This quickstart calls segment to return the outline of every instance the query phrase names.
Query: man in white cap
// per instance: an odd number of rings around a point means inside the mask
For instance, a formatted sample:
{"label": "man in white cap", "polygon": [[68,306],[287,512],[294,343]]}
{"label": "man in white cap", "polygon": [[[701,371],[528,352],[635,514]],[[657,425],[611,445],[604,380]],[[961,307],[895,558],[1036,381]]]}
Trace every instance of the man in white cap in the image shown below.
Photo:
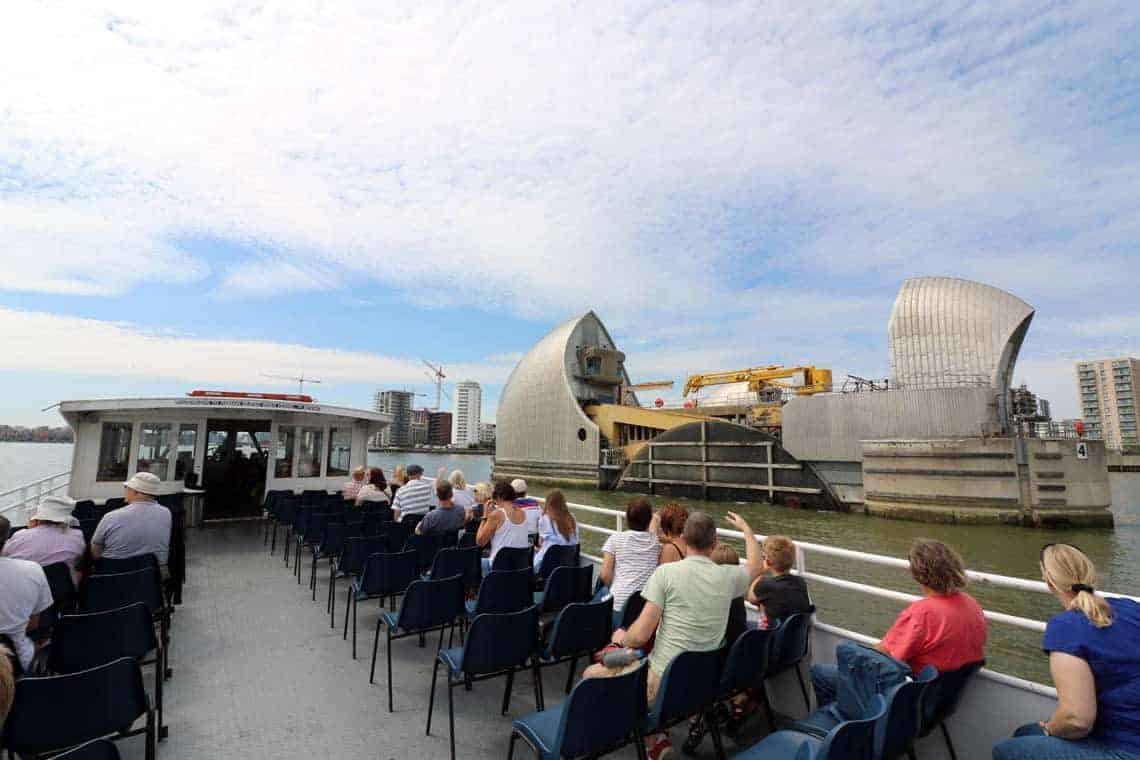
{"label": "man in white cap", "polygon": [[[31,561],[0,556],[0,634],[6,636],[13,644],[20,665],[25,671],[31,666],[36,648],[27,635],[27,631],[38,627],[39,615],[52,605],[53,599],[50,587],[41,565]],[[0,555],[10,533],[10,522],[0,515]]]}
{"label": "man in white cap", "polygon": [[71,569],[74,577],[79,563],[86,549],[86,543],[81,531],[72,527],[74,521],[72,517],[75,502],[65,497],[52,495],[43,499],[30,516],[27,527],[10,538],[5,545],[0,555],[35,562],[42,566],[65,562]]}
{"label": "man in white cap", "polygon": [[518,508],[523,510],[527,520],[527,529],[529,534],[534,535],[538,534],[538,527],[541,515],[541,503],[535,499],[527,496],[527,482],[520,478],[516,478],[510,483],[516,494],[514,505]]}
{"label": "man in white cap", "polygon": [[91,540],[91,551],[94,558],[122,559],[151,553],[155,554],[160,564],[166,566],[168,559],[172,520],[171,511],[154,500],[160,490],[161,482],[157,476],[149,472],[138,472],[124,483],[126,506],[107,512],[100,521]]}

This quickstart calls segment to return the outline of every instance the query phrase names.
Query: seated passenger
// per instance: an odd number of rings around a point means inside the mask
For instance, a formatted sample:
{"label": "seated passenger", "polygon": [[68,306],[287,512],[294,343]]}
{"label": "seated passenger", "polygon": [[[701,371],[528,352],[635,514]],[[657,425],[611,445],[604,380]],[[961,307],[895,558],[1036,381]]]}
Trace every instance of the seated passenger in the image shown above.
{"label": "seated passenger", "polygon": [[0,645],[0,726],[2,726],[7,718],[14,698],[15,685],[13,661],[14,655],[7,647]]}
{"label": "seated passenger", "polygon": [[427,513],[415,528],[415,534],[426,535],[456,533],[465,526],[465,513],[453,502],[453,487],[449,481],[441,479],[436,483],[436,495],[440,504],[439,508]]}
{"label": "seated passenger", "polygon": [[538,524],[541,513],[541,503],[537,500],[527,496],[527,484],[525,480],[518,478],[509,483],[516,493],[515,505],[526,513],[528,532],[532,535],[538,534]]}
{"label": "seated passenger", "polygon": [[168,561],[172,519],[170,510],[154,500],[161,488],[161,482],[157,476],[148,472],[138,472],[124,484],[124,496],[125,506],[107,513],[102,517],[91,539],[91,553],[94,558],[122,559],[153,553],[163,567]]}
{"label": "seated passenger", "polygon": [[[730,647],[747,628],[746,619],[745,596],[733,598],[725,631],[725,646]],[[710,557],[716,565],[740,565],[739,553],[730,545],[719,542]]]}
{"label": "seated passenger", "polygon": [[438,505],[435,493],[434,481],[423,478],[423,468],[417,464],[407,466],[407,482],[395,492],[392,503],[395,521],[400,521],[405,515],[412,514],[424,515]]}
{"label": "seated passenger", "polygon": [[475,496],[473,490],[468,487],[463,471],[455,470],[447,477],[453,488],[453,500],[455,504],[462,512],[474,506],[475,502]]}
{"label": "seated passenger", "polygon": [[510,484],[504,481],[500,481],[495,484],[493,491],[493,501],[489,503],[485,519],[478,529],[476,543],[482,547],[490,546],[490,556],[482,559],[484,574],[489,571],[498,552],[504,548],[529,548],[531,544],[527,527],[527,519],[524,511],[515,505],[516,493]]}
{"label": "seated passenger", "polygon": [[86,550],[86,543],[81,530],[72,528],[74,501],[60,496],[48,496],[43,499],[29,518],[28,527],[12,536],[4,545],[1,556],[32,561],[44,566],[63,562],[72,570],[73,580],[77,580],[77,568]]}
{"label": "seated passenger", "polygon": [[810,612],[812,605],[804,578],[790,573],[795,563],[795,544],[786,536],[774,535],[767,538],[764,544],[765,570],[767,574],[758,579],[749,591],[748,601],[760,608],[762,615],[762,628],[774,628],[780,622],[793,614]]}
{"label": "seated passenger", "polygon": [[375,467],[368,470],[368,482],[359,489],[354,501],[356,506],[362,506],[366,503],[390,503],[391,499],[387,484],[381,468]]}
{"label": "seated passenger", "polygon": [[482,519],[487,508],[492,501],[492,486],[486,482],[478,482],[471,489],[474,499],[472,506],[466,509],[467,522],[476,522]]}
{"label": "seated passenger", "polygon": [[550,546],[559,545],[574,546],[580,544],[576,520],[567,507],[566,499],[561,490],[555,489],[547,494],[545,505],[542,510],[538,526],[538,542],[533,564],[536,570],[540,569],[542,560]]}
{"label": "seated passenger", "polygon": [[[646,603],[642,612],[628,631],[620,628],[614,631],[612,641],[619,646],[636,649],[642,646],[656,633],[656,643],[649,657],[647,696],[650,706],[654,702],[663,675],[670,662],[683,651],[708,651],[721,648],[733,600],[744,595],[752,581],[762,572],[761,550],[748,523],[730,511],[726,518],[733,527],[744,534],[746,561],[745,566],[717,565],[710,558],[718,543],[715,524],[710,516],[697,512],[688,517],[683,532],[688,551],[684,560],[659,566],[652,574],[642,593]],[[650,759],[655,760],[671,753],[671,741],[665,736],[645,738]],[[590,665],[583,677],[608,677],[628,672],[639,665],[632,663],[621,668],[609,668],[600,664]]]}
{"label": "seated passenger", "polygon": [[[899,616],[881,641],[875,645],[876,649],[906,664],[916,674],[928,665],[932,665],[942,674],[983,659],[987,633],[986,623],[980,606],[971,596],[962,591],[967,581],[962,559],[952,548],[938,541],[927,539],[916,539],[911,546],[909,557],[911,574],[921,587],[924,598],[909,605]],[[812,666],[811,673],[819,704],[823,705],[835,699],[838,672],[835,665],[818,664]]]}
{"label": "seated passenger", "polygon": [[[53,604],[52,593],[43,569],[37,562],[0,556],[0,634],[8,637],[14,648],[19,665],[25,671],[30,667],[35,653],[35,646],[26,633],[38,627],[39,615]],[[7,518],[0,516],[0,554],[10,534],[10,524]]]}
{"label": "seated passenger", "polygon": [[1058,696],[1058,708],[1045,720],[1019,728],[1014,737],[994,747],[993,760],[1069,760],[1121,760],[1140,757],[1140,604],[1127,598],[1103,598],[1095,594],[1096,570],[1091,560],[1076,547],[1066,544],[1046,544],[1041,553],[1042,578],[1066,610],[1050,619],[1046,627],[1042,648],[1049,654],[1050,668]]}
{"label": "seated passenger", "polygon": [[346,502],[355,502],[361,489],[365,484],[365,476],[367,472],[367,467],[359,466],[353,470],[351,480],[347,481],[342,487],[342,496]]}
{"label": "seated passenger", "polygon": [[657,566],[661,547],[656,535],[648,531],[653,517],[651,502],[643,496],[632,500],[627,506],[625,519],[627,530],[609,535],[602,548],[603,563],[598,575],[602,586],[608,588],[613,597],[614,628],[620,627],[626,603],[632,594],[641,591]]}
{"label": "seated passenger", "polygon": [[657,515],[657,533],[662,547],[659,561],[662,565],[684,559],[687,554],[687,547],[683,535],[683,531],[688,515],[687,509],[675,503],[671,503],[663,507]]}

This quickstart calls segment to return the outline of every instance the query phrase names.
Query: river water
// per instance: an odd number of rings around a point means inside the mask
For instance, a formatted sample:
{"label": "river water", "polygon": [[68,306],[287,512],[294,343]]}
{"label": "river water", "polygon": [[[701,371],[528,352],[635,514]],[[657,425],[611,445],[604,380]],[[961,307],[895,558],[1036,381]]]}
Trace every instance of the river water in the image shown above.
{"label": "river water", "polygon": [[[1115,530],[1038,530],[1001,526],[958,526],[872,518],[860,515],[792,509],[770,505],[678,500],[687,508],[721,516],[731,508],[745,516],[759,534],[783,533],[800,540],[904,558],[912,538],[922,536],[943,540],[961,551],[971,569],[1035,579],[1039,577],[1037,561],[1041,544],[1052,541],[1076,543],[1094,559],[1102,575],[1099,587],[1140,596],[1140,473],[1111,474],[1116,525]],[[903,605],[814,583],[811,591],[824,621],[880,637]],[[30,480],[70,469],[70,444],[0,443],[0,492]],[[1039,649],[1040,635],[993,622],[987,654],[991,668],[1047,683],[1047,664]],[[461,469],[470,483],[490,478],[490,456],[409,452],[369,452],[369,464],[382,467],[387,475],[396,464],[419,463],[430,476],[440,468]],[[806,557],[808,570],[913,593],[916,587],[905,571],[834,559],[809,552]],[[1043,620],[1058,611],[1055,601],[1046,596],[975,586],[970,590],[986,608]],[[567,489],[569,501],[619,509],[630,499],[629,494]],[[584,548],[594,554],[601,546],[601,536],[585,531]],[[593,515],[580,515],[581,521],[612,528],[612,521]],[[666,500],[655,497],[657,506]]]}

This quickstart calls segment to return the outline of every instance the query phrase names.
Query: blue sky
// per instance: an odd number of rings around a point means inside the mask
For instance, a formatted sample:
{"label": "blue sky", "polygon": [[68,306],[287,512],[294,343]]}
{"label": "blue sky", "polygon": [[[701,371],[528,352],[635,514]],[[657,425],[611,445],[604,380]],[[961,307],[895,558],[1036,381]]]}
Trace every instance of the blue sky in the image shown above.
{"label": "blue sky", "polygon": [[586,309],[595,309],[613,332],[637,381],[772,362],[807,362],[868,376],[887,375],[886,324],[898,285],[907,276],[954,274],[1006,288],[1038,308],[1017,373],[1066,416],[1077,412],[1072,365],[1077,358],[1140,353],[1140,57],[1140,8],[1133,3],[978,3],[644,2],[581,4],[506,2],[271,4],[260,2],[17,2],[0,36],[0,242],[5,270],[0,280],[0,421],[27,424],[59,421],[40,409],[62,398],[178,393],[197,387],[288,390],[262,373],[319,376],[321,400],[365,406],[376,388],[407,386],[431,393],[421,358],[443,365],[452,380],[473,378],[485,384],[489,413],[515,360],[554,324]]}

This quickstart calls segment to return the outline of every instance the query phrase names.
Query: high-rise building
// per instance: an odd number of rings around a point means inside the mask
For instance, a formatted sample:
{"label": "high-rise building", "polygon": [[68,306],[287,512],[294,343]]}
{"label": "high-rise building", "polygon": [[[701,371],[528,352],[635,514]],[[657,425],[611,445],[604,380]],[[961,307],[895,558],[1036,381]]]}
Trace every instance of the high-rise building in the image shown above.
{"label": "high-rise building", "polygon": [[1136,387],[1135,378],[1140,369],[1140,361],[1131,357],[1078,362],[1076,368],[1080,406],[1087,436],[1104,440],[1107,448],[1119,449],[1127,445],[1134,446],[1139,442],[1135,407]]}
{"label": "high-rise building", "polygon": [[395,390],[377,391],[374,397],[374,410],[393,416],[391,424],[384,428],[379,435],[377,443],[381,446],[407,446],[412,444],[411,431],[411,417],[413,397],[413,393],[409,391]]}
{"label": "high-rise building", "polygon": [[428,441],[429,420],[430,410],[426,409],[413,409],[410,413],[410,441],[411,445],[416,446],[425,445]]}
{"label": "high-rise building", "polygon": [[481,403],[482,390],[479,383],[467,380],[456,384],[454,396],[454,420],[452,442],[459,446],[466,446],[480,443]]}
{"label": "high-rise building", "polygon": [[427,444],[435,446],[449,446],[452,441],[452,424],[453,416],[451,412],[434,411],[429,413],[427,427]]}
{"label": "high-rise building", "polygon": [[496,429],[495,423],[481,423],[479,427],[480,431],[479,439],[481,444],[489,444],[493,445],[495,443]]}

